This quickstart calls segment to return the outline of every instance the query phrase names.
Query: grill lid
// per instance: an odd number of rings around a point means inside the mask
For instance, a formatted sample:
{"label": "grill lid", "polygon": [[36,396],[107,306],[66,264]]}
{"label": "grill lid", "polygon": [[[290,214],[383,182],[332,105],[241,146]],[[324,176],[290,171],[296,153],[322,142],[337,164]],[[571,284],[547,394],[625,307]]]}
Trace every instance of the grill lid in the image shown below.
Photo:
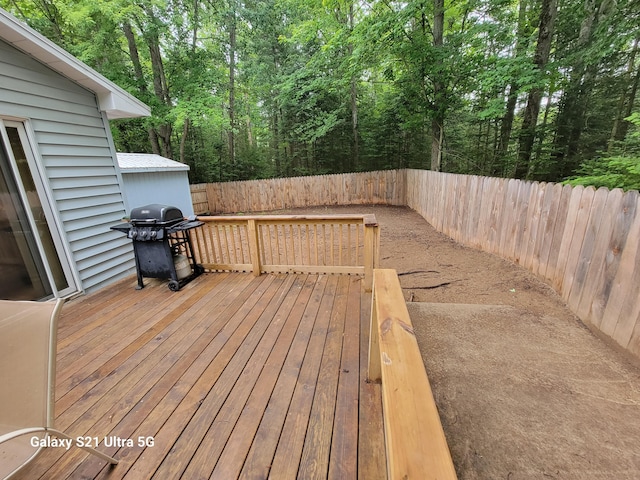
{"label": "grill lid", "polygon": [[133,208],[130,215],[130,223],[133,225],[151,225],[165,226],[175,224],[184,220],[184,217],[182,213],[178,208],[171,206],[159,204],[149,204],[149,205]]}

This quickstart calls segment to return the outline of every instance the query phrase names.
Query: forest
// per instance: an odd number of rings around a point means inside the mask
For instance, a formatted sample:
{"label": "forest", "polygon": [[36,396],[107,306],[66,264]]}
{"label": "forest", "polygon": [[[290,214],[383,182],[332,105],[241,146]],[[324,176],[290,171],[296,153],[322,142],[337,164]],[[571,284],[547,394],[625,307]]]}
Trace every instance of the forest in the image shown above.
{"label": "forest", "polygon": [[0,0],[0,6],[153,108],[150,118],[113,121],[111,127],[117,151],[157,153],[189,165],[192,183],[402,168],[421,168],[447,172],[640,189],[640,113],[637,100],[640,77],[640,0],[14,0]]}

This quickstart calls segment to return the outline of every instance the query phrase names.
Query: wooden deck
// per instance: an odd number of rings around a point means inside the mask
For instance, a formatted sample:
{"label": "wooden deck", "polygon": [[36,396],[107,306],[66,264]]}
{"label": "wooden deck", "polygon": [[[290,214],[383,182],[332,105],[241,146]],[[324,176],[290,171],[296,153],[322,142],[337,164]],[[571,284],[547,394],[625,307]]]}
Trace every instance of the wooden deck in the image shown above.
{"label": "wooden deck", "polygon": [[219,479],[358,478],[369,479],[384,478],[386,471],[379,385],[365,383],[371,296],[361,289],[361,277],[269,274],[256,277],[238,272],[202,275],[178,292],[170,292],[165,284],[146,279],[147,288],[136,292],[134,278],[65,304],[59,325],[56,409],[56,427],[74,436],[87,437],[101,449],[121,462],[113,467],[79,449],[47,448],[18,478],[74,479],[215,478]]}

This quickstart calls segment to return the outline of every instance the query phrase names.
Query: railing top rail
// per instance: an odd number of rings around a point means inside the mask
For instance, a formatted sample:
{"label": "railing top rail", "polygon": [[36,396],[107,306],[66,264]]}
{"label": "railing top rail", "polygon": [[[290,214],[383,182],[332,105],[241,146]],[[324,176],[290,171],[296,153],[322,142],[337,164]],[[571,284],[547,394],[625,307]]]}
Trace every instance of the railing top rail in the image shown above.
{"label": "railing top rail", "polygon": [[252,220],[259,222],[329,222],[340,223],[361,222],[366,226],[377,226],[378,224],[374,214],[333,214],[331,215],[245,215],[197,216],[198,220],[205,222],[242,222]]}

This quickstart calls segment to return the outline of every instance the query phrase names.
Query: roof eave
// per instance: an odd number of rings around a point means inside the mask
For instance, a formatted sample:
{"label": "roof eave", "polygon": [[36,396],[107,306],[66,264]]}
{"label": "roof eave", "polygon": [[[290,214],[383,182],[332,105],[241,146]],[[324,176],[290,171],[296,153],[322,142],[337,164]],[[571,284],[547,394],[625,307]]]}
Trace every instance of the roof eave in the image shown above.
{"label": "roof eave", "polygon": [[151,112],[148,106],[43,36],[2,9],[0,9],[0,37],[15,47],[29,55],[48,67],[93,92],[97,95],[100,110],[105,112],[108,119],[131,118],[150,116]]}
{"label": "roof eave", "polygon": [[185,165],[184,167],[124,167],[120,166],[120,169],[123,174],[140,173],[153,173],[162,172],[160,173],[169,172],[189,172],[189,167]]}

